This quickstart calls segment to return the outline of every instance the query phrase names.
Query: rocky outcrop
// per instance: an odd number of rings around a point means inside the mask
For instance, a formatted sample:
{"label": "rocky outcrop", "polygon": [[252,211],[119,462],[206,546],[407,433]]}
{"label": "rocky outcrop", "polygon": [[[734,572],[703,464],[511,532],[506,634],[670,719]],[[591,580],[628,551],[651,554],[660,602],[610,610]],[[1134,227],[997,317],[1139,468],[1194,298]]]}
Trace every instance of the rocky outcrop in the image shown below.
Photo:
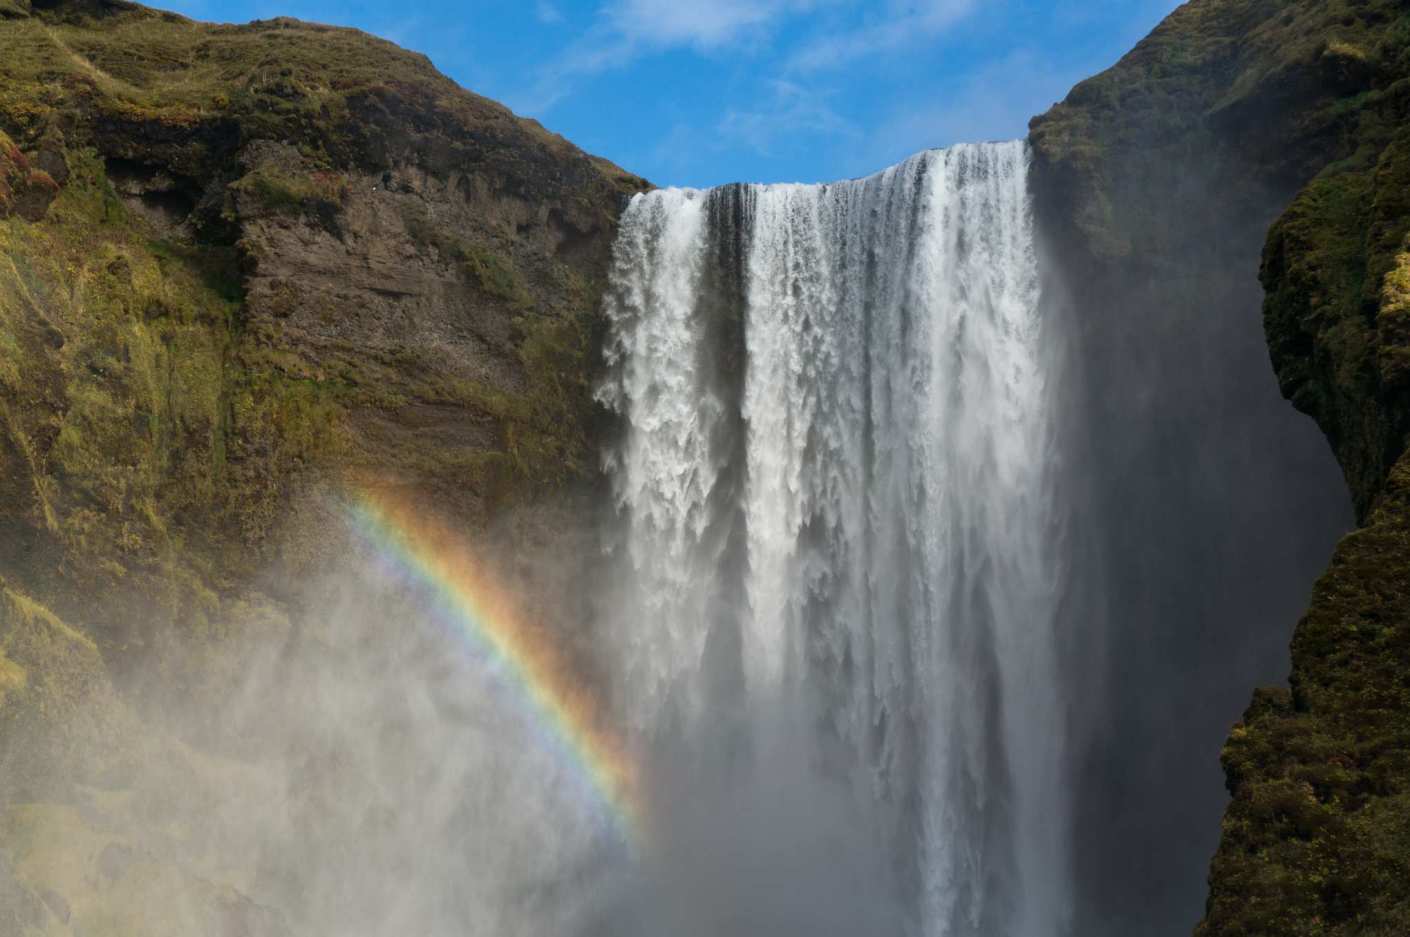
{"label": "rocky outcrop", "polygon": [[[443,78],[424,58],[354,31],[276,20],[241,27],[209,26],[135,5],[94,1],[46,3],[0,25],[0,216],[4,261],[0,265],[0,466],[7,496],[0,512],[15,532],[0,568],[69,620],[89,621],[88,598],[103,594],[104,620],[122,621],[120,594],[134,595],[149,636],[151,596],[166,595],[171,620],[211,617],[223,594],[273,559],[289,560],[321,538],[316,523],[281,524],[308,491],[347,482],[394,485],[432,496],[449,513],[479,525],[526,494],[590,475],[596,308],[622,197],[645,184]],[[147,638],[112,623],[114,647]]]}
{"label": "rocky outcrop", "polygon": [[[1033,122],[1032,135],[1050,205],[1050,225],[1072,228],[1087,266],[1114,263],[1156,269],[1242,245],[1247,232],[1267,227],[1271,207],[1285,213],[1268,239],[1263,278],[1270,295],[1264,322],[1283,393],[1298,407],[1316,418],[1334,445],[1363,518],[1395,458],[1405,430],[1379,422],[1406,408],[1378,396],[1397,381],[1369,374],[1399,358],[1392,347],[1381,365],[1374,344],[1398,340],[1394,326],[1373,326],[1374,337],[1362,333],[1340,310],[1381,306],[1381,284],[1403,246],[1406,205],[1402,201],[1402,126],[1410,103],[1410,42],[1404,35],[1404,6],[1391,0],[1310,4],[1269,0],[1227,0],[1185,4],[1113,69],[1077,86],[1066,101]],[[1354,400],[1375,405],[1382,413],[1348,412]]]}
{"label": "rocky outcrop", "polygon": [[[502,534],[506,578],[525,577],[524,594],[545,595],[542,578],[582,566],[541,562],[558,551],[584,552],[560,503],[592,496],[599,417],[593,403],[599,302],[621,202],[645,183],[446,79],[424,58],[358,32],[279,19],[242,26],[209,26],[119,0],[0,0],[0,526],[0,858],[0,931],[12,905],[32,933],[69,934],[66,917],[145,926],[139,902],[161,903],[163,890],[189,896],[161,933],[284,934],[283,923],[240,896],[244,886],[192,831],[160,830],[129,808],[133,756],[164,765],[210,762],[149,722],[148,686],[179,695],[197,713],[239,684],[251,646],[280,647],[301,633],[301,586],[342,555],[341,501],[349,489],[394,488],[405,498],[431,500],[452,525]],[[177,772],[167,789],[210,794],[219,787]]]}
{"label": "rocky outcrop", "polygon": [[[1292,2],[1288,0],[1196,0],[1183,6],[1114,69],[1075,88],[1068,99],[1032,125],[1038,177],[1048,200],[1044,223],[1062,233],[1066,260],[1101,288],[1130,295],[1132,277],[1162,280],[1175,268],[1201,279],[1251,274],[1261,244],[1265,333],[1282,394],[1315,419],[1338,457],[1362,529],[1341,542],[1294,637],[1290,690],[1261,690],[1223,752],[1230,795],[1200,935],[1392,934],[1410,927],[1406,817],[1410,742],[1410,621],[1401,605],[1410,580],[1405,563],[1405,446],[1410,417],[1403,373],[1406,236],[1410,229],[1404,130],[1410,107],[1410,10],[1391,0]],[[1200,302],[1186,307],[1190,324],[1210,315],[1247,315],[1238,304]],[[1153,303],[1179,302],[1176,288],[1146,293]]]}

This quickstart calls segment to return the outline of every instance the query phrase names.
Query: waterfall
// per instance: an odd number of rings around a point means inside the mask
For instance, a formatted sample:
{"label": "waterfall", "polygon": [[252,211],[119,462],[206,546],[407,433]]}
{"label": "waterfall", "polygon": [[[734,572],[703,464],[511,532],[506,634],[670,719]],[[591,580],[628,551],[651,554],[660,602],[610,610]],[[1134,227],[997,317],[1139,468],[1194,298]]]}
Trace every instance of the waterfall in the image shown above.
{"label": "waterfall", "polygon": [[795,726],[812,740],[819,776],[842,777],[873,809],[875,834],[896,862],[913,930],[929,937],[1045,937],[1064,933],[1069,902],[1064,699],[1056,660],[1065,521],[1055,491],[1059,451],[1050,412],[1052,379],[1044,347],[1025,144],[1017,142],[927,152],[869,178],[826,185],[729,186],[707,191],[670,189],[635,196],[622,219],[608,297],[610,378],[599,395],[622,419],[622,433],[606,460],[622,522],[619,552],[625,574],[613,625],[624,715],[641,737],[749,715],[750,706],[785,704],[804,714]]}

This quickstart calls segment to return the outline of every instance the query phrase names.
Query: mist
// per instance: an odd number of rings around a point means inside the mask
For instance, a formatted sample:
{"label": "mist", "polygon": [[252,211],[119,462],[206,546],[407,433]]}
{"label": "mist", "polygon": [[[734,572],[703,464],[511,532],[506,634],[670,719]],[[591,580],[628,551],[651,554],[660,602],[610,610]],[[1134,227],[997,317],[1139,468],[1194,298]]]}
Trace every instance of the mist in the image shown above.
{"label": "mist", "polygon": [[641,850],[639,866],[619,880],[581,932],[584,936],[668,934],[689,935],[897,935],[906,933],[904,907],[885,844],[876,837],[875,807],[855,794],[854,778],[830,777],[817,752],[801,742],[810,735],[792,720],[801,714],[780,701],[759,700],[753,708],[759,715],[748,727],[737,723],[664,742],[651,751],[649,840]]}
{"label": "mist", "polygon": [[[317,574],[293,580],[273,568],[264,579],[280,602],[222,623],[218,652],[234,674],[225,683],[194,658],[182,665],[214,682],[198,690],[174,689],[170,669],[127,673],[121,698],[104,694],[83,717],[117,724],[113,739],[127,753],[96,776],[66,763],[35,781],[27,796],[67,804],[54,815],[35,815],[36,833],[56,840],[35,862],[83,845],[61,833],[65,811],[77,811],[104,878],[79,892],[89,904],[61,907],[76,918],[126,920],[155,935],[192,933],[252,937],[334,933],[358,937],[482,935],[720,934],[824,935],[905,933],[893,864],[856,779],[830,769],[799,723],[807,714],[789,702],[756,698],[733,719],[669,726],[632,746],[639,772],[631,821],[585,768],[586,755],[556,734],[523,691],[523,673],[465,639],[443,597],[362,531],[342,494],[325,494],[313,505],[327,542]],[[526,599],[512,610],[522,628],[575,632],[577,673],[586,684],[613,670],[607,642],[568,585],[602,573],[611,563],[607,553],[575,553],[564,545],[598,535],[585,523],[526,568],[514,569],[526,548],[522,532],[508,522],[457,542]],[[605,678],[588,692],[610,698]]]}
{"label": "mist", "polygon": [[[1290,639],[1338,539],[1354,526],[1347,486],[1322,432],[1281,397],[1262,327],[1259,258],[1268,227],[1292,196],[1291,179],[1261,180],[1230,150],[1152,156],[1164,144],[1136,137],[1111,197],[1119,216],[1110,226],[1131,236],[1128,256],[1098,264],[1076,235],[1060,183],[1039,173],[1033,178],[1045,312],[1064,380],[1055,409],[1069,449],[1063,489],[1078,523],[1068,544],[1071,569],[1063,601],[1068,640],[1063,669],[1085,688],[1072,699],[1075,832],[1071,855],[1078,892],[1074,933],[1104,937],[1140,933],[1167,937],[1188,934],[1204,913],[1206,879],[1228,797],[1219,758],[1226,737],[1249,704],[1252,688],[1287,683]],[[1152,193],[1179,193],[1154,207]]]}

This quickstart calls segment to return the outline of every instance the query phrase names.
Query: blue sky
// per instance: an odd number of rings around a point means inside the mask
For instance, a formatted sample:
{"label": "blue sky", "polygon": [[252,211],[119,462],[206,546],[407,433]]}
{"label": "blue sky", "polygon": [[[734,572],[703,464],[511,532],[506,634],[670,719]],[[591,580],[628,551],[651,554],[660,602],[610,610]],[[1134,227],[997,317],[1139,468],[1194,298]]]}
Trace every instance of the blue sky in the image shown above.
{"label": "blue sky", "polygon": [[428,55],[440,69],[469,89],[501,101],[588,149],[662,185],[712,185],[730,181],[821,181],[867,174],[927,147],[1023,136],[1028,118],[1062,98],[1073,83],[1111,64],[1179,4],[1176,0],[525,0],[407,0],[401,3],[323,0],[146,0],[197,18],[233,22],[283,15],[361,28]]}

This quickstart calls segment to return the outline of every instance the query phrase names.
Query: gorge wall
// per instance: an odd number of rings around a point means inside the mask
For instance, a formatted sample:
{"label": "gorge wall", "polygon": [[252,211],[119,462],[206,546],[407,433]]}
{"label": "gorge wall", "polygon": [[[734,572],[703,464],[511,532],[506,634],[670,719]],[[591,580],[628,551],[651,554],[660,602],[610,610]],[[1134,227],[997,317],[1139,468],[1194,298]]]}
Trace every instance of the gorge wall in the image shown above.
{"label": "gorge wall", "polygon": [[[1185,457],[1155,446],[1126,464],[1142,474],[1098,478],[1095,508],[1114,497],[1116,544],[1190,528],[1161,512],[1170,492],[1226,485],[1249,496],[1233,510],[1228,541],[1185,546],[1204,555],[1197,590],[1150,616],[1157,642],[1165,621],[1231,648],[1254,633],[1261,658],[1281,663],[1274,637],[1292,622],[1287,604],[1252,601],[1270,556],[1287,547],[1292,529],[1333,532],[1340,520],[1324,486],[1332,484],[1307,438],[1256,388],[1266,359],[1244,326],[1260,297],[1251,279],[1262,248],[1263,326],[1281,392],[1315,419],[1339,460],[1361,529],[1341,542],[1293,639],[1291,689],[1261,690],[1223,751],[1231,804],[1226,813],[1201,934],[1394,933],[1407,921],[1404,835],[1407,665],[1400,462],[1405,444],[1399,320],[1406,231],[1402,155],[1410,72],[1410,10],[1396,2],[1196,2],[1182,7],[1113,69],[1085,83],[1031,126],[1043,220],[1089,332],[1083,339],[1099,376],[1124,365],[1145,368],[1181,400],[1174,418],[1162,402],[1113,400],[1091,387],[1091,410],[1138,439],[1154,440],[1146,421],[1163,419]],[[1127,730],[1168,733],[1170,722],[1197,714],[1205,690],[1195,672],[1177,707],[1141,713],[1146,650],[1118,639],[1117,660],[1136,712],[1116,717]],[[1140,583],[1151,574],[1116,556],[1111,609],[1151,609]],[[1264,469],[1302,463],[1305,488],[1280,489]],[[1189,797],[1157,769],[1147,779],[1161,798]],[[1138,867],[1103,870],[1114,891],[1145,875]],[[1219,437],[1217,481],[1196,453]],[[1176,560],[1181,548],[1166,541],[1156,554]],[[1181,833],[1170,827],[1155,841],[1178,844]],[[1155,878],[1128,893],[1150,895]],[[1142,929],[1132,908],[1126,931]],[[1093,814],[1123,807],[1092,803]],[[1155,506],[1132,518],[1130,505]],[[1162,653],[1162,668],[1182,658]],[[1295,563],[1316,561],[1314,548]]]}

